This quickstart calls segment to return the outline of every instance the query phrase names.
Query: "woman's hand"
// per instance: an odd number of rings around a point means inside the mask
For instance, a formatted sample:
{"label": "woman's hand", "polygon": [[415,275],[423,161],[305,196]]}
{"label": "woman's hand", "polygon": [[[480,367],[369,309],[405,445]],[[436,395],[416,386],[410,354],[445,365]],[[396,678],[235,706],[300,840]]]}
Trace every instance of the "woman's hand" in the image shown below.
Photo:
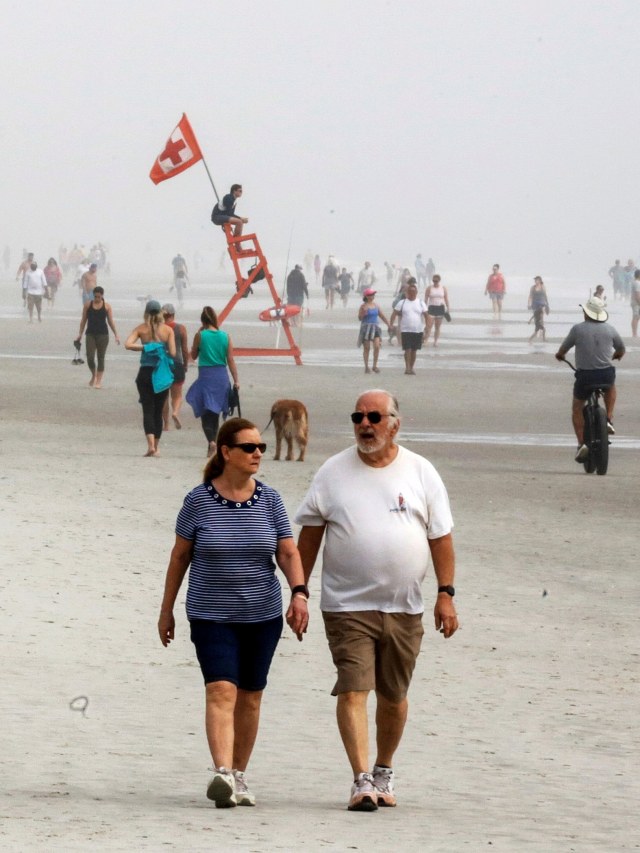
{"label": "woman's hand", "polygon": [[286,619],[287,623],[296,636],[299,641],[302,641],[303,635],[307,631],[309,618],[307,598],[301,594],[295,594],[292,598],[286,614]]}
{"label": "woman's hand", "polygon": [[172,611],[166,613],[161,611],[158,623],[158,632],[163,646],[167,647],[174,638],[175,630],[175,619]]}

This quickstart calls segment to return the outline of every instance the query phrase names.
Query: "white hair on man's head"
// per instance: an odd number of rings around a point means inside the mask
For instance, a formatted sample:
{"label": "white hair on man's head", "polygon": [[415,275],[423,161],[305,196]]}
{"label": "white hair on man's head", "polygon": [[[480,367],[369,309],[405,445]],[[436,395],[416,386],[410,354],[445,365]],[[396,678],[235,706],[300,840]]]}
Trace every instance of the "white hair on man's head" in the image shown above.
{"label": "white hair on man's head", "polygon": [[395,396],[385,389],[371,389],[359,395],[356,403],[360,403],[361,398],[368,394],[383,394],[388,398],[389,404],[389,413],[398,418],[400,414],[398,401]]}

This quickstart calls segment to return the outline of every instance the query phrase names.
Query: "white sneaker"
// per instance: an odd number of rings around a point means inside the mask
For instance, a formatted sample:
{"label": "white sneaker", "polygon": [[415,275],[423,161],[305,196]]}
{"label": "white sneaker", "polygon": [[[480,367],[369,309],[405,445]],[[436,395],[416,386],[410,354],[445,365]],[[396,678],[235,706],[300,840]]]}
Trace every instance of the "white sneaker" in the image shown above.
{"label": "white sneaker", "polygon": [[353,784],[351,790],[351,795],[347,810],[358,811],[373,811],[378,809],[378,796],[373,784],[373,776],[369,773],[365,772],[358,775]]}
{"label": "white sneaker", "polygon": [[237,803],[235,791],[235,780],[233,772],[223,767],[218,768],[214,768],[214,774],[207,788],[207,797],[211,800],[215,802],[216,808],[224,808],[235,807]]}
{"label": "white sneaker", "polygon": [[578,449],[575,457],[575,461],[579,463],[583,463],[588,458],[589,454],[589,449],[586,444],[582,444]]}
{"label": "white sneaker", "polygon": [[615,430],[613,424],[610,420],[607,420],[607,433],[610,435],[615,435]]}
{"label": "white sneaker", "polygon": [[396,806],[397,802],[394,792],[394,773],[391,768],[374,765],[372,774],[373,780],[373,784],[377,794],[377,803],[379,807],[392,807]]}
{"label": "white sneaker", "polygon": [[244,772],[237,770],[232,770],[235,780],[235,792],[237,804],[239,806],[255,806],[256,801],[255,796],[248,788],[244,774]]}

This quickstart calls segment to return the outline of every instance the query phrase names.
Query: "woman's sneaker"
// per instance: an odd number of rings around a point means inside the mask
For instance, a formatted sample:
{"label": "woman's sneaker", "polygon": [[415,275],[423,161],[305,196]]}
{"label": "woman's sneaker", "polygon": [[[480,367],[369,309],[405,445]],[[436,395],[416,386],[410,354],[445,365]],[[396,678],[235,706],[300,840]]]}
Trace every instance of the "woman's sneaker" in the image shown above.
{"label": "woman's sneaker", "polygon": [[215,802],[216,808],[226,808],[235,807],[237,804],[235,789],[235,780],[233,772],[223,767],[218,768],[214,768],[214,774],[207,788],[207,798]]}
{"label": "woman's sneaker", "polygon": [[373,811],[378,809],[378,796],[373,784],[373,778],[371,774],[366,772],[358,774],[353,784],[351,790],[351,797],[348,806],[348,810],[357,811]]}
{"label": "woman's sneaker", "polygon": [[394,791],[394,773],[391,768],[374,765],[372,776],[373,778],[373,784],[377,794],[377,803],[379,807],[394,807],[397,803]]}
{"label": "woman's sneaker", "polygon": [[248,788],[244,774],[244,772],[237,770],[232,770],[235,780],[235,791],[236,801],[238,806],[255,806],[256,801],[255,796]]}

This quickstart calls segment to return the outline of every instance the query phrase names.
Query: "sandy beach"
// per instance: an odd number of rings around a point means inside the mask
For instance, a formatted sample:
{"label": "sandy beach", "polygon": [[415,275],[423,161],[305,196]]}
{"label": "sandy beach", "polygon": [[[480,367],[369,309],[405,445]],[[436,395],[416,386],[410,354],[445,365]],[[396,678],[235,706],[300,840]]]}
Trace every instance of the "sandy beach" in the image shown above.
{"label": "sandy beach", "polygon": [[[629,347],[618,373],[616,430],[607,477],[589,476],[573,460],[574,440],[570,425],[571,372],[552,358],[559,341],[581,315],[576,303],[588,295],[588,283],[550,283],[549,343],[528,347],[527,281],[513,283],[501,325],[492,324],[482,286],[450,278],[453,322],[444,328],[440,347],[419,354],[416,377],[405,376],[399,347],[383,346],[380,375],[365,376],[357,347],[357,297],[328,313],[316,287],[300,339],[304,367],[288,359],[240,359],[242,414],[264,428],[274,399],[291,396],[307,403],[312,434],[305,464],[274,462],[272,427],[261,476],[279,491],[292,515],[320,463],[352,442],[349,414],[359,392],[381,386],[397,394],[402,414],[401,442],[433,461],[448,487],[455,523],[459,632],[448,642],[433,630],[434,577],[425,581],[425,639],[410,694],[409,720],[396,762],[398,807],[369,814],[346,812],[351,776],[335,724],[332,666],[318,609],[319,567],[312,578],[311,629],[301,645],[285,631],[270,673],[256,749],[247,774],[259,800],[256,809],[216,810],[204,795],[210,762],[205,740],[203,686],[189,637],[181,590],[175,643],[165,650],[157,637],[156,622],[176,515],[186,492],[200,481],[205,439],[188,406],[183,406],[183,429],[163,435],[160,459],[147,459],[135,386],[137,356],[110,342],[103,390],[89,389],[87,366],[71,364],[80,311],[78,294],[66,283],[54,308],[45,305],[42,324],[29,324],[13,280],[2,281],[0,351],[3,569],[0,578],[3,687],[0,703],[0,850],[216,851],[331,851],[397,849],[408,851],[618,851],[640,849],[638,760],[640,549],[635,536],[640,476],[640,347],[629,338],[630,307],[610,303],[611,319]],[[141,295],[170,299],[166,285],[102,280],[122,340],[142,318]],[[236,308],[225,325],[237,346],[273,345],[277,330],[256,320],[268,299],[259,292]],[[212,284],[195,281],[179,319],[194,334],[201,305],[225,306],[223,279]]]}

